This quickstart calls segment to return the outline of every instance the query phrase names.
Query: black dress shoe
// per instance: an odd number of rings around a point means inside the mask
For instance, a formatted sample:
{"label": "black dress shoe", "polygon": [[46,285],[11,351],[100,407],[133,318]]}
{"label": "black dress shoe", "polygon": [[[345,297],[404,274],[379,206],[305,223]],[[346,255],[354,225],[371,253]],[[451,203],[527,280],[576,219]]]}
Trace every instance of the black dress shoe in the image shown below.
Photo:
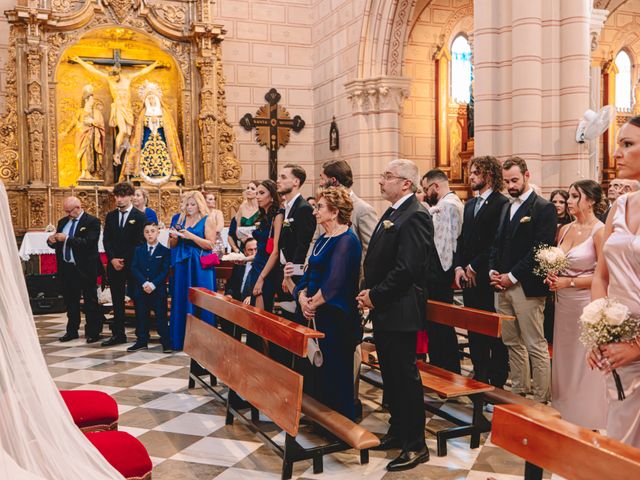
{"label": "black dress shoe", "polygon": [[79,338],[79,336],[77,333],[75,334],[66,333],[66,334],[59,338],[59,341],[62,342],[67,342]]}
{"label": "black dress shoe", "polygon": [[393,449],[402,448],[402,442],[396,437],[389,434],[385,434],[380,440],[380,446],[372,447],[371,450],[379,451],[383,451]]}
{"label": "black dress shoe", "polygon": [[126,336],[112,336],[106,340],[101,343],[101,346],[106,347],[121,344],[127,343],[127,341]]}
{"label": "black dress shoe", "polygon": [[391,472],[407,470],[414,468],[420,464],[429,461],[429,452],[426,447],[418,452],[402,451],[401,454],[387,465],[386,469]]}
{"label": "black dress shoe", "polygon": [[102,339],[102,336],[100,335],[98,335],[96,336],[87,337],[86,339],[86,343],[89,344],[97,342]]}
{"label": "black dress shoe", "polygon": [[127,352],[134,352],[142,350],[147,350],[149,346],[145,343],[140,342],[136,342],[131,346],[127,348]]}
{"label": "black dress shoe", "polygon": [[173,353],[174,350],[169,346],[163,346],[162,348],[162,352],[165,353]]}

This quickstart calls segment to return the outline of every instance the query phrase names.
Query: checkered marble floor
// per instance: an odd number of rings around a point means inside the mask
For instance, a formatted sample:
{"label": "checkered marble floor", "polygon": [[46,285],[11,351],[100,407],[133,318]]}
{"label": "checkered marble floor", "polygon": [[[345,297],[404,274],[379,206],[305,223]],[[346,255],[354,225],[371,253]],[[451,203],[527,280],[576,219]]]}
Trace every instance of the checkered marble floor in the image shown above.
{"label": "checkered marble floor", "polygon": [[[280,479],[281,459],[266,446],[248,429],[237,422],[231,426],[225,426],[225,409],[221,402],[200,388],[187,389],[189,359],[184,353],[162,354],[159,343],[152,343],[148,351],[126,353],[128,344],[105,349],[97,344],[87,345],[83,338],[62,344],[57,340],[64,332],[66,321],[65,315],[43,315],[35,318],[40,341],[51,374],[60,389],[92,389],[107,392],[116,399],[120,412],[119,429],[135,436],[145,445],[154,463],[153,480],[207,480],[215,478],[221,480],[238,480],[242,479],[275,480]],[[321,478],[330,480],[365,479],[424,479],[513,480],[521,478],[525,462],[491,444],[490,437],[484,435],[480,449],[470,449],[468,437],[448,442],[448,456],[437,458],[435,437],[427,432],[427,442],[431,452],[431,461],[407,472],[389,473],[384,468],[397,452],[371,452],[370,464],[360,466],[358,452],[352,451],[325,456],[324,473],[314,476],[311,461],[295,463],[293,479],[308,479]],[[375,433],[386,433],[388,416],[381,407],[381,391],[361,381],[360,394],[364,411],[363,426]],[[427,418],[428,426],[436,429],[449,424],[437,418]],[[273,436],[284,442],[284,436],[273,428]],[[133,330],[127,331],[130,341],[134,340]]]}

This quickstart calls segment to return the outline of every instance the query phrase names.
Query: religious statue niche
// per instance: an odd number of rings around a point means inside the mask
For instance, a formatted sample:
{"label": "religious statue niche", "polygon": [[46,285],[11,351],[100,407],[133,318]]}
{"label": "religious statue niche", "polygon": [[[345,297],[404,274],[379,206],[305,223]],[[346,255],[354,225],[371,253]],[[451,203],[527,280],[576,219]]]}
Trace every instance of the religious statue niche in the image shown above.
{"label": "religious statue niche", "polygon": [[335,116],[334,116],[330,125],[329,146],[331,151],[335,151],[339,149],[339,132],[337,124],[335,120]]}
{"label": "religious statue niche", "polygon": [[143,109],[138,116],[131,142],[131,148],[128,152],[120,176],[120,180],[142,180],[147,183],[155,185],[162,185],[173,179],[184,184],[184,175],[183,156],[177,131],[170,112],[162,102],[162,91],[158,85],[146,80],[140,89],[140,97],[143,102]]}
{"label": "religious statue niche", "polygon": [[239,124],[249,131],[256,128],[256,139],[259,144],[268,148],[269,152],[269,178],[275,181],[277,177],[277,159],[278,149],[287,145],[290,139],[290,129],[297,133],[301,131],[305,125],[305,121],[297,114],[292,120],[288,111],[278,103],[282,97],[275,88],[271,88],[264,97],[268,104],[259,108],[255,117],[248,113],[244,115]]}
{"label": "religious statue niche", "polygon": [[[70,118],[74,99],[85,84],[93,87],[95,104],[105,105],[104,118],[105,122],[101,169],[89,178],[77,163],[83,154],[78,148],[77,142],[73,143],[61,134],[58,139],[58,178],[60,186],[78,185],[103,181],[110,185],[124,178],[136,179],[158,185],[184,174],[182,145],[176,125],[180,124],[182,75],[173,58],[159,47],[154,40],[141,33],[121,28],[109,28],[89,32],[65,52],[58,65],[56,95],[58,102],[58,119]],[[140,153],[145,130],[145,119],[154,117],[160,119],[150,124],[154,140],[159,131],[168,149],[167,158],[171,163],[158,170],[159,163],[150,170],[138,171]],[[154,85],[155,99],[149,98],[145,106],[145,99],[134,92],[141,92],[144,82]],[[144,115],[156,109],[161,115]],[[155,128],[158,121],[162,124],[162,131]],[[77,99],[74,110],[83,99]],[[137,127],[141,133],[134,139]],[[152,142],[146,151],[151,152]]]}
{"label": "religious statue niche", "polygon": [[63,132],[62,136],[68,135],[75,130],[75,150],[78,168],[81,172],[78,183],[88,183],[101,182],[104,174],[103,159],[104,154],[105,132],[104,118],[100,107],[95,100],[93,86],[89,84],[83,88],[82,101],[68,128]]}

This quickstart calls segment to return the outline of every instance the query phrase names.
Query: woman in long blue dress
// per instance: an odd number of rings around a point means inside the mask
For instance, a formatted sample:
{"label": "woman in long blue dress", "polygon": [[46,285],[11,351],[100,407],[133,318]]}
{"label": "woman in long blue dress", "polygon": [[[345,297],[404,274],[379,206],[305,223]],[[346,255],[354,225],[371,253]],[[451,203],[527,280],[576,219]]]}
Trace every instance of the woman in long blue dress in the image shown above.
{"label": "woman in long blue dress", "polygon": [[[182,206],[182,211],[170,233],[170,246],[175,253],[172,257],[173,277],[171,288],[170,335],[172,349],[177,350],[183,350],[187,313],[194,314],[194,308],[188,299],[189,287],[202,287],[215,291],[216,275],[214,268],[203,269],[200,262],[200,257],[210,253],[216,238],[216,226],[215,219],[207,215],[208,211],[204,198],[200,192],[195,191],[186,193]],[[211,325],[216,325],[215,316],[211,313],[204,310],[197,316]]]}
{"label": "woman in long blue dress", "polygon": [[258,187],[256,195],[260,213],[253,236],[257,241],[257,252],[255,256],[242,293],[246,304],[250,304],[267,311],[273,311],[276,282],[276,267],[278,260],[278,243],[284,216],[284,212],[280,208],[280,201],[275,181],[270,180],[263,180]]}
{"label": "woman in long blue dress", "polygon": [[316,329],[324,333],[326,337],[318,342],[324,358],[323,365],[314,371],[314,386],[311,395],[324,404],[351,419],[355,420],[353,364],[355,348],[361,337],[359,316],[357,302],[358,286],[362,249],[359,239],[349,227],[353,205],[347,190],[341,187],[329,187],[318,194],[315,217],[325,232],[315,243],[305,272],[294,293],[299,303],[301,312],[308,321],[315,319]]}

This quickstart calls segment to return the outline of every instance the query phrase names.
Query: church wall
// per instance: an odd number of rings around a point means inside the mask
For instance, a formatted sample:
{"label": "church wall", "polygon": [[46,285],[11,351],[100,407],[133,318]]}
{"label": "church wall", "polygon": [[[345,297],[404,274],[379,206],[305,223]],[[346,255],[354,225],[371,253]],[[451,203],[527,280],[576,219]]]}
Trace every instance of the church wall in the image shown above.
{"label": "church wall", "polygon": [[[307,124],[300,133],[291,133],[289,145],[279,150],[278,156],[279,166],[291,162],[299,163],[313,176],[315,120],[313,108],[314,102],[312,82],[313,70],[313,43],[312,38],[313,10],[310,0],[276,0],[262,1],[218,0],[215,5],[215,18],[227,31],[222,47],[224,70],[227,78],[226,91],[229,121],[233,124],[237,137],[236,152],[243,167],[241,180],[243,185],[251,179],[268,179],[268,150],[255,142],[255,131],[247,132],[237,122],[247,113],[255,114],[258,108],[266,103],[264,96],[271,87],[276,88],[282,97],[280,102],[289,112],[291,116],[300,115]],[[306,196],[312,192],[311,185],[305,185],[303,192]]]}
{"label": "church wall", "polygon": [[[5,15],[0,15],[0,113],[4,112],[6,98],[5,97],[6,68],[6,64],[8,57],[9,25]],[[15,0],[0,0],[0,11],[3,12],[12,8],[16,4]]]}

